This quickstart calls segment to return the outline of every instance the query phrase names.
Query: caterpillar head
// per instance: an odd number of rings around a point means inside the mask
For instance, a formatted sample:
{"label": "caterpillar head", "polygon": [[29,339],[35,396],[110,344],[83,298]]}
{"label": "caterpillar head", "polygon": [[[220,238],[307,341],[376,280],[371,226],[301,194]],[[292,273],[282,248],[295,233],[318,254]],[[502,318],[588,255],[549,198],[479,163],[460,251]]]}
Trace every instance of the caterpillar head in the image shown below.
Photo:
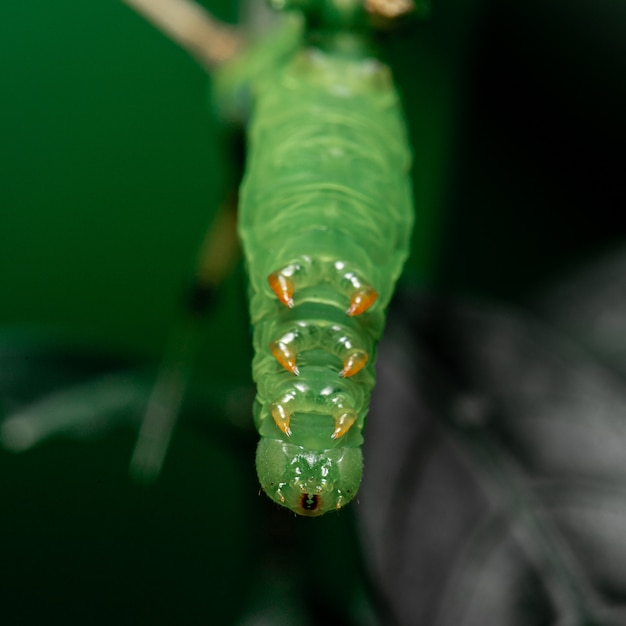
{"label": "caterpillar head", "polygon": [[358,489],[362,474],[362,454],[360,448],[350,447],[335,448],[322,451],[309,451],[297,445],[278,440],[262,437],[257,450],[256,463],[259,480],[264,491],[273,500],[300,515],[309,516],[318,516],[330,511],[339,509],[352,500]]}

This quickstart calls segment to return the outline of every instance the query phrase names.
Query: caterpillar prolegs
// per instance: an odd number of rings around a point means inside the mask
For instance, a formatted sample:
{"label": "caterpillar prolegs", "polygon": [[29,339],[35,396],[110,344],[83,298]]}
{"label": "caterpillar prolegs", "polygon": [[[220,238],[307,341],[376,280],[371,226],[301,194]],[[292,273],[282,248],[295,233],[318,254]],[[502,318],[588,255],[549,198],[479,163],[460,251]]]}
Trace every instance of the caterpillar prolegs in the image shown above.
{"label": "caterpillar prolegs", "polygon": [[245,254],[250,284],[250,308],[255,354],[251,370],[258,389],[253,414],[261,438],[256,455],[257,474],[264,490],[270,498],[301,515],[319,515],[342,507],[356,495],[362,475],[362,432],[374,383],[375,346],[383,331],[386,309],[408,253],[413,219],[412,195],[409,178],[410,156],[402,114],[389,68],[371,57],[366,46],[356,35],[350,46],[303,46],[286,62],[253,83],[253,111],[248,130],[248,161],[240,195],[239,232]]}

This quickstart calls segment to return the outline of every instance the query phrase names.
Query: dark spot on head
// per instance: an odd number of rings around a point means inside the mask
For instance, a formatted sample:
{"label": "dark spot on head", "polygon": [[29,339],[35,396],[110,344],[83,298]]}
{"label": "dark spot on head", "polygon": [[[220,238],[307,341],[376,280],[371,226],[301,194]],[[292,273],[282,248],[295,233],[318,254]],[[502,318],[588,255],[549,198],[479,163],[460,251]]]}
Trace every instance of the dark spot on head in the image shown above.
{"label": "dark spot on head", "polygon": [[314,511],[318,508],[319,502],[319,496],[315,494],[311,495],[309,494],[303,494],[301,498],[301,505],[304,510],[309,511]]}

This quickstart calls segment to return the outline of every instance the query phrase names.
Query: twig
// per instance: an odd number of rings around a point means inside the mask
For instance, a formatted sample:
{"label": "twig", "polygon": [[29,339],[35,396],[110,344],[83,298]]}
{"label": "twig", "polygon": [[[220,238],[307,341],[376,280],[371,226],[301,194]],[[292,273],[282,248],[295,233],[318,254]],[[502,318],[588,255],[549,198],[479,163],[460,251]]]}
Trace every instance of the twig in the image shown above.
{"label": "twig", "polygon": [[125,4],[134,9],[194,57],[210,72],[237,54],[243,46],[243,39],[238,29],[227,25],[217,20],[205,9],[191,0],[122,0]]}

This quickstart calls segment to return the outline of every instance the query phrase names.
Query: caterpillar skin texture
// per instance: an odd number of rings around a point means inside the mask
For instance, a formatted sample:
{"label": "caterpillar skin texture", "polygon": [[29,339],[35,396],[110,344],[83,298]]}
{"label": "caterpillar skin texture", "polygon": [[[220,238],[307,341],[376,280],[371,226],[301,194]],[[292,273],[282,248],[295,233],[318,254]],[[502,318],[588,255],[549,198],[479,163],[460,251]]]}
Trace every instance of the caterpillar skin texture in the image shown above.
{"label": "caterpillar skin texture", "polygon": [[384,327],[385,310],[408,253],[413,219],[412,193],[408,175],[411,160],[403,118],[389,68],[372,58],[345,56],[306,47],[253,85],[254,110],[248,129],[248,162],[241,190],[239,228],[250,280],[250,309],[255,353],[252,368],[257,394],[254,409],[255,424],[261,436],[256,459],[259,480],[268,497],[302,515],[318,515],[341,508],[355,496],[362,476],[362,432],[374,383],[375,349]]}

